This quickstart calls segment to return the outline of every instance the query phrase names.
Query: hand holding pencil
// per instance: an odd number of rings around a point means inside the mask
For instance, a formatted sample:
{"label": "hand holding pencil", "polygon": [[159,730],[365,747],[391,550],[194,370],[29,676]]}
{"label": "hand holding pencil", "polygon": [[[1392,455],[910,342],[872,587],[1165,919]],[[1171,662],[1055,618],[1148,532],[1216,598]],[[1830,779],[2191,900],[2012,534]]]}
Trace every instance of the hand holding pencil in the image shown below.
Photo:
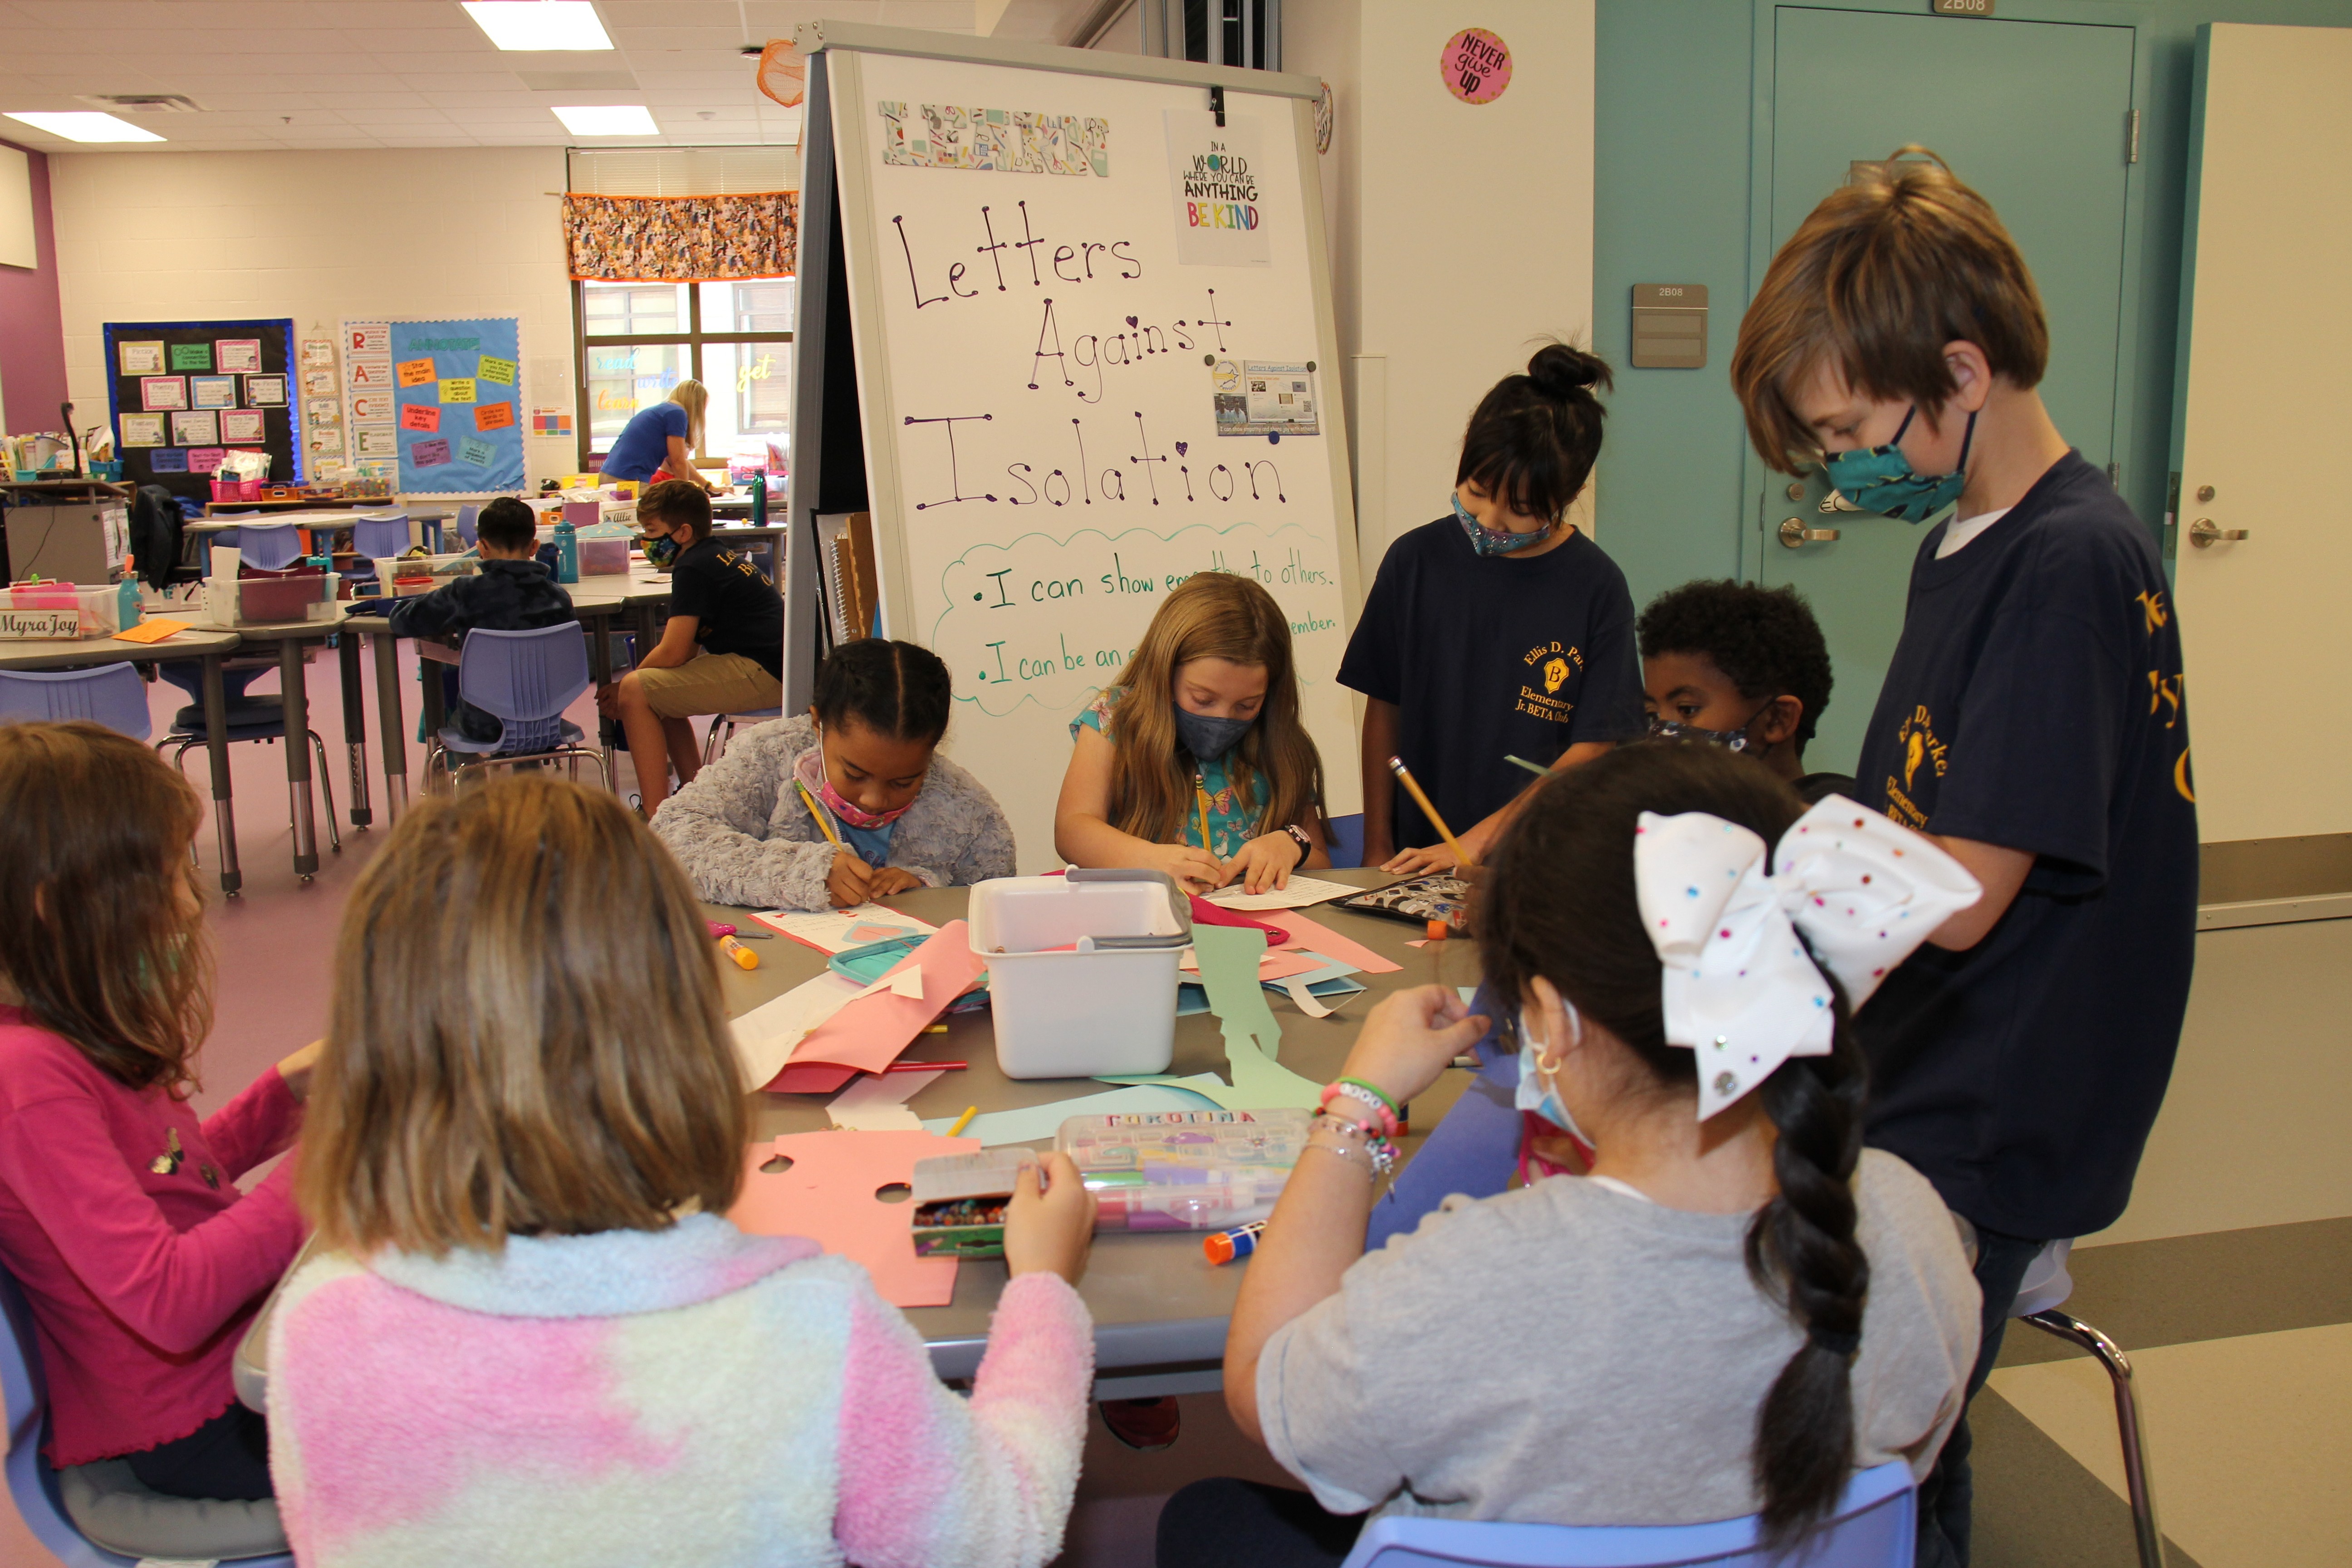
{"label": "hand holding pencil", "polygon": [[[1390,770],[1443,837],[1456,868],[1469,868],[1474,863],[1474,857],[1460,843],[1413,775],[1399,757],[1391,756],[1387,760]],[[1408,848],[1392,857],[1381,868],[1394,873],[1423,874],[1445,868],[1447,860],[1433,848]]]}

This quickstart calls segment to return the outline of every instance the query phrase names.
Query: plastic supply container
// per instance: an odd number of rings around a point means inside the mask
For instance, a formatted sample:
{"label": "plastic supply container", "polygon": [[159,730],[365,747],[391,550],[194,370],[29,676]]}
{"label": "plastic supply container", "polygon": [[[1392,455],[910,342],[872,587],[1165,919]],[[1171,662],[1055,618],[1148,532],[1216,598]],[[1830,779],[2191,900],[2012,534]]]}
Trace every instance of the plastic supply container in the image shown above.
{"label": "plastic supply container", "polygon": [[205,584],[205,615],[213,626],[227,627],[332,619],[336,616],[340,574],[310,572],[291,575],[209,579]]}
{"label": "plastic supply container", "polygon": [[1020,877],[985,880],[971,888],[968,911],[970,947],[988,969],[999,1068],[1009,1078],[1024,1079],[1161,1072],[1171,1064],[1180,956],[1191,941],[1190,903],[1167,874],[1135,868],[1073,869],[1062,877]]}
{"label": "plastic supply container", "polygon": [[92,639],[112,636],[142,618],[136,582],[124,585],[89,586],[67,583],[19,584],[0,590],[0,640],[68,638]]}
{"label": "plastic supply container", "polygon": [[582,575],[624,574],[628,572],[635,533],[632,529],[618,523],[601,523],[576,531],[579,569]]}
{"label": "plastic supply container", "polygon": [[436,555],[375,558],[373,563],[376,577],[383,593],[396,596],[409,596],[431,592],[457,577],[478,574],[479,558],[466,552]]}
{"label": "plastic supply container", "polygon": [[1313,1121],[1309,1112],[1296,1107],[1255,1110],[1200,1110],[1074,1117],[1062,1122],[1055,1146],[1070,1156],[1098,1203],[1096,1230],[1208,1230],[1266,1219],[1299,1157]]}

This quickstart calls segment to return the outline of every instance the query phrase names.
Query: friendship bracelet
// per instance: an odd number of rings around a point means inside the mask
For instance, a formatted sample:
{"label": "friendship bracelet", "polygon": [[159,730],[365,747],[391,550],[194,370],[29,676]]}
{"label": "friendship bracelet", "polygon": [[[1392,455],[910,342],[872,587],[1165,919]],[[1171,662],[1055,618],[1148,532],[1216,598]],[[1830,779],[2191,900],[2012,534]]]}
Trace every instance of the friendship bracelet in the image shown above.
{"label": "friendship bracelet", "polygon": [[1392,1114],[1402,1114],[1402,1110],[1398,1102],[1377,1086],[1365,1079],[1350,1077],[1343,1077],[1338,1081],[1340,1085],[1350,1086],[1389,1110]]}
{"label": "friendship bracelet", "polygon": [[[1392,1173],[1399,1160],[1398,1152],[1390,1141],[1364,1127],[1332,1119],[1320,1124],[1343,1136],[1350,1132],[1363,1139],[1364,1155],[1375,1176],[1385,1177]],[[1351,1152],[1346,1147],[1315,1143],[1311,1131],[1307,1147],[1324,1147],[1336,1153],[1348,1155]]]}
{"label": "friendship bracelet", "polygon": [[1377,1120],[1383,1133],[1392,1138],[1400,1134],[1401,1125],[1396,1107],[1384,1093],[1359,1079],[1342,1079],[1322,1089],[1319,1104],[1328,1109],[1335,1099],[1344,1097],[1366,1107]]}
{"label": "friendship bracelet", "polygon": [[1314,1114],[1318,1118],[1325,1119],[1334,1125],[1347,1128],[1368,1138],[1382,1135],[1376,1119],[1366,1109],[1350,1117],[1348,1105],[1327,1103]]}

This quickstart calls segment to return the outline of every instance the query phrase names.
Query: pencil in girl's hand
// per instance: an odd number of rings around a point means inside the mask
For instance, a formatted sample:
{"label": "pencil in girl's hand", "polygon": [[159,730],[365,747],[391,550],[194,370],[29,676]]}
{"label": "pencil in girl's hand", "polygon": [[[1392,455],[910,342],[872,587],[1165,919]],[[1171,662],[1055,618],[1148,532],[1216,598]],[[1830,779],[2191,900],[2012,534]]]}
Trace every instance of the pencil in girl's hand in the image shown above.
{"label": "pencil in girl's hand", "polygon": [[1211,837],[1209,804],[1202,773],[1196,771],[1194,779],[1200,829],[1204,851],[1215,858],[1216,852]]}
{"label": "pencil in girl's hand", "polygon": [[1399,757],[1391,756],[1388,760],[1388,766],[1431,822],[1435,826],[1461,866],[1468,867],[1471,861],[1429,798]]}
{"label": "pencil in girl's hand", "polygon": [[828,816],[804,785],[794,780],[794,786],[801,795],[806,807],[827,841],[839,850],[846,847],[831,825]]}
{"label": "pencil in girl's hand", "polygon": [[1549,775],[1550,770],[1541,765],[1513,754],[1507,753],[1504,758],[1506,762],[1522,768],[1540,777]]}

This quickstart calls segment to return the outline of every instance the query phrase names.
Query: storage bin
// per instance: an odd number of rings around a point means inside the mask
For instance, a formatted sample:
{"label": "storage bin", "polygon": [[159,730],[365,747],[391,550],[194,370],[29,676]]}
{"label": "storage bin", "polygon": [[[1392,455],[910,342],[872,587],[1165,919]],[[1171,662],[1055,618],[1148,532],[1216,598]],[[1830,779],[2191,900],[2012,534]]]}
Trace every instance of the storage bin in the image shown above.
{"label": "storage bin", "polygon": [[205,616],[212,625],[226,627],[333,619],[337,613],[336,597],[340,582],[340,574],[310,572],[302,574],[274,577],[211,578],[205,584]]}
{"label": "storage bin", "polygon": [[1191,941],[1190,905],[1171,877],[1136,868],[1073,869],[1062,877],[1019,877],[982,881],[970,891],[969,945],[988,969],[999,1068],[1009,1078],[1024,1079],[1165,1072],[1171,1059],[1179,958]]}
{"label": "storage bin", "polygon": [[0,591],[0,640],[65,637],[89,639],[110,637],[141,618],[135,586],[127,596],[119,585],[90,586],[62,583],[15,584]]}
{"label": "storage bin", "polygon": [[373,563],[376,578],[383,593],[400,597],[430,593],[457,577],[478,574],[480,558],[465,552],[435,555],[375,558]]}
{"label": "storage bin", "polygon": [[1314,1118],[1304,1109],[1286,1107],[1262,1110],[1173,1111],[1070,1117],[1061,1124],[1055,1145],[1072,1158],[1087,1188],[1098,1198],[1096,1231],[1206,1230],[1267,1219],[1306,1143]]}
{"label": "storage bin", "polygon": [[579,530],[576,536],[581,575],[625,574],[629,570],[635,534],[632,529],[609,521]]}

